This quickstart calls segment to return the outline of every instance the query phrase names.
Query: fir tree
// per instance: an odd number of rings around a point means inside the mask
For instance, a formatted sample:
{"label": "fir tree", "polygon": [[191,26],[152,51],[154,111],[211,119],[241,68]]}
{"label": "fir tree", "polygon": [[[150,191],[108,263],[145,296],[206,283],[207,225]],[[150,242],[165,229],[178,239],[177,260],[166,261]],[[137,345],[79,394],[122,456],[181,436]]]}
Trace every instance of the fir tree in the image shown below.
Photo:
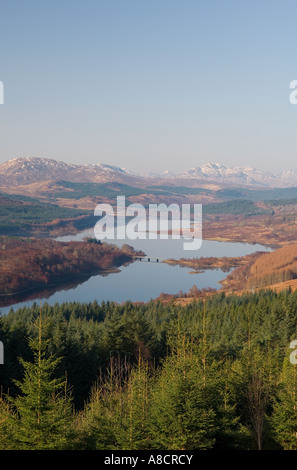
{"label": "fir tree", "polygon": [[11,448],[10,434],[10,430],[9,426],[11,417],[13,412],[12,411],[9,405],[8,401],[3,395],[1,389],[0,400],[0,450],[10,450]]}
{"label": "fir tree", "polygon": [[288,352],[284,360],[280,383],[277,395],[274,401],[273,410],[271,421],[275,438],[278,443],[286,450],[297,450],[297,365],[291,363],[289,359],[290,353]]}
{"label": "fir tree", "polygon": [[86,448],[90,448],[102,450],[112,449],[133,450],[145,449],[149,447],[148,438],[148,431],[147,427],[149,400],[148,401],[149,378],[148,365],[139,357],[138,364],[132,368],[125,363],[115,362],[112,358],[109,370],[106,377],[97,384],[92,390],[91,399],[85,410],[83,421],[83,439],[86,444]]}
{"label": "fir tree", "polygon": [[249,342],[247,346],[243,351],[239,362],[234,363],[233,371],[237,374],[237,383],[238,393],[237,398],[244,424],[249,428],[254,439],[258,450],[262,450],[265,436],[267,435],[268,425],[267,415],[275,393],[275,388],[277,372],[277,354],[273,349],[265,348],[259,346],[251,347]]}
{"label": "fir tree", "polygon": [[24,376],[22,381],[15,381],[21,393],[14,398],[10,398],[9,401],[15,412],[9,416],[9,424],[11,432],[11,438],[14,448],[21,449],[32,449],[36,450],[41,449],[62,449],[67,447],[72,421],[72,407],[71,400],[67,391],[67,382],[63,379],[58,379],[54,377],[54,373],[61,359],[51,356],[47,356],[47,351],[48,341],[44,340],[42,336],[42,330],[43,326],[41,314],[36,325],[38,332],[37,337],[29,339],[29,346],[33,353],[34,358],[33,362],[30,362],[19,359],[24,369]]}
{"label": "fir tree", "polygon": [[152,401],[150,415],[150,424],[154,448],[170,450],[199,449],[207,449],[213,447],[215,441],[214,436],[216,426],[214,406],[215,402],[215,386],[211,371],[212,366],[206,363],[205,349],[204,344],[200,355],[192,342],[184,337],[178,337],[176,346],[164,362],[152,391]]}

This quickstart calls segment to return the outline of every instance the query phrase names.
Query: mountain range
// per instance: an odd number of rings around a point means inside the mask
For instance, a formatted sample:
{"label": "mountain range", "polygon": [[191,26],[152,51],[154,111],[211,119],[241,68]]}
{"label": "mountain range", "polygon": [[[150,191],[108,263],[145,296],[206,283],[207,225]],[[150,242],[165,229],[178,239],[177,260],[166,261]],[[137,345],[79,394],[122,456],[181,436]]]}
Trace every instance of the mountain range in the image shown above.
{"label": "mountain range", "polygon": [[276,173],[259,170],[251,167],[229,167],[216,163],[207,163],[187,170],[179,174],[174,174],[169,170],[160,174],[142,175],[136,174],[124,168],[103,164],[89,164],[83,165],[71,164],[47,158],[23,157],[9,160],[0,165],[0,186],[17,185],[26,185],[42,181],[55,181],[64,180],[76,182],[106,182],[115,181],[128,184],[145,184],[153,180],[167,180],[169,184],[181,183],[195,185],[212,183],[224,186],[235,186],[256,187],[260,188],[297,186],[297,170],[289,170]]}
{"label": "mountain range", "polygon": [[250,167],[229,167],[216,163],[207,163],[199,167],[192,168],[182,173],[179,177],[188,178],[200,179],[213,181],[221,183],[232,183],[240,185],[252,185],[266,187],[288,187],[297,185],[297,170],[291,170],[279,172],[276,173],[264,171]]}
{"label": "mountain range", "polygon": [[128,170],[114,166],[103,164],[95,164],[81,165],[71,164],[46,158],[26,157],[12,159],[0,164],[0,185],[5,185],[9,184],[16,185],[24,185],[42,181],[55,181],[64,180],[76,182],[102,182],[115,181],[124,182],[132,176],[133,178],[133,173]]}

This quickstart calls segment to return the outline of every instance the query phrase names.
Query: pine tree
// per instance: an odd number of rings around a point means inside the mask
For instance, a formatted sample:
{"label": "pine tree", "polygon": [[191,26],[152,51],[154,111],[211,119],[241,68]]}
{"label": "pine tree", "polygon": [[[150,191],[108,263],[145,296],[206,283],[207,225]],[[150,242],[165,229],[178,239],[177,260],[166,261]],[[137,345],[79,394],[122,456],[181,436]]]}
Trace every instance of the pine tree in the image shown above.
{"label": "pine tree", "polygon": [[122,390],[121,382],[123,370],[114,367],[113,358],[111,358],[110,368],[105,373],[104,377],[100,377],[97,382],[92,388],[90,398],[79,418],[78,429],[78,443],[75,447],[88,450],[115,450],[120,448],[116,435],[117,423],[121,416]]}
{"label": "pine tree", "polygon": [[8,401],[3,395],[1,389],[0,398],[0,450],[10,450],[11,448],[9,425],[12,414],[13,413],[9,405]]}
{"label": "pine tree", "polygon": [[268,347],[264,348],[257,346],[251,347],[249,342],[247,348],[243,349],[241,356],[240,361],[234,364],[233,370],[237,375],[237,381],[238,393],[237,398],[243,419],[244,424],[249,428],[254,439],[258,450],[262,450],[264,439],[267,434],[267,428],[268,422],[267,417],[267,413],[275,394],[275,387],[277,371],[277,356],[276,352]]}
{"label": "pine tree", "polygon": [[148,364],[142,360],[140,354],[139,355],[138,364],[132,368],[127,382],[124,388],[124,393],[122,397],[122,409],[124,412],[122,415],[121,424],[117,430],[117,434],[118,440],[121,444],[121,448],[135,450],[147,449],[149,446],[148,421],[149,411],[149,375]]}
{"label": "pine tree", "polygon": [[201,352],[197,351],[194,343],[183,336],[179,336],[175,347],[172,351],[171,355],[166,358],[152,391],[152,401],[150,413],[150,426],[154,448],[170,450],[208,449],[214,446],[214,434],[216,429],[215,398],[215,386],[211,371],[212,365],[206,363],[205,348],[203,344]]}
{"label": "pine tree", "polygon": [[216,411],[218,423],[218,429],[216,435],[216,449],[240,449],[245,448],[247,442],[250,436],[250,434],[245,426],[240,423],[240,417],[236,405],[235,381],[232,372],[232,360],[226,359],[224,363],[221,363],[219,372],[221,376],[220,386],[217,391],[219,398]]}
{"label": "pine tree", "polygon": [[54,373],[61,359],[51,356],[47,356],[47,351],[48,341],[43,339],[42,334],[43,325],[41,313],[39,319],[36,323],[38,334],[35,338],[29,338],[29,346],[33,353],[34,359],[33,363],[19,359],[24,369],[24,376],[22,381],[14,381],[22,393],[13,398],[10,398],[9,401],[15,412],[9,417],[11,433],[10,439],[13,444],[14,448],[27,450],[50,449],[63,449],[67,447],[72,421],[72,407],[71,400],[67,391],[67,381],[64,379],[58,379],[54,377]]}
{"label": "pine tree", "polygon": [[277,442],[286,450],[297,450],[297,365],[290,362],[289,358],[290,353],[288,352],[284,360],[280,383],[277,395],[274,401],[273,408],[273,412],[271,420],[274,435]]}
{"label": "pine tree", "polygon": [[105,377],[93,388],[90,401],[85,410],[83,418],[82,434],[87,448],[102,450],[112,449],[133,450],[145,449],[149,447],[147,426],[149,401],[148,399],[149,379],[148,365],[139,357],[138,364],[132,368],[125,363],[117,362],[111,359],[110,367]]}

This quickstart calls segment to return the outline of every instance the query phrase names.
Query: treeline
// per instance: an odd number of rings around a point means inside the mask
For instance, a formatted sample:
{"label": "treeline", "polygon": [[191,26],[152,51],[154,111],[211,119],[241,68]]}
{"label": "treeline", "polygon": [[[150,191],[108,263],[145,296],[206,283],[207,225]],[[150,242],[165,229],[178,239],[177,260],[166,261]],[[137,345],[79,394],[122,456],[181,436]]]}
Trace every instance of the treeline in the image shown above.
{"label": "treeline", "polygon": [[262,291],[256,294],[237,296],[214,295],[205,301],[199,300],[182,307],[173,303],[151,302],[147,304],[92,303],[88,304],[70,303],[23,308],[0,318],[0,337],[5,349],[5,364],[0,367],[2,394],[0,402],[0,446],[5,449],[183,449],[297,449],[297,399],[295,391],[297,384],[296,366],[290,362],[290,342],[297,337],[297,293]]}
{"label": "treeline", "polygon": [[54,194],[55,198],[68,198],[79,199],[87,197],[97,197],[102,196],[115,201],[118,195],[129,197],[132,196],[138,196],[144,194],[163,195],[168,193],[161,191],[143,188],[134,187],[121,183],[116,182],[100,183],[84,183],[65,181],[61,181],[57,182],[57,186],[61,188],[61,191],[59,191]]}
{"label": "treeline", "polygon": [[189,187],[185,186],[165,185],[153,185],[146,188],[151,189],[157,190],[159,189],[165,191],[170,194],[187,195],[198,195],[211,194],[215,191],[209,189],[203,188]]}
{"label": "treeline", "polygon": [[102,243],[74,242],[60,242],[49,239],[20,238],[0,237],[0,296],[32,290],[36,291],[41,290],[53,284],[66,282],[70,280],[78,280],[83,276],[88,276],[120,265],[132,260],[132,251],[125,246],[123,250],[112,244]]}
{"label": "treeline", "polygon": [[203,214],[220,214],[243,215],[247,217],[269,214],[272,215],[274,214],[273,210],[268,210],[257,206],[253,201],[249,200],[243,200],[240,199],[236,200],[232,200],[224,202],[214,203],[208,204],[203,206]]}
{"label": "treeline", "polygon": [[215,288],[211,288],[211,287],[199,289],[196,285],[194,285],[186,292],[187,291],[180,290],[175,294],[171,294],[162,292],[155,300],[158,301],[169,301],[175,299],[181,299],[188,298],[193,299],[202,298],[206,296],[213,295],[218,290]]}

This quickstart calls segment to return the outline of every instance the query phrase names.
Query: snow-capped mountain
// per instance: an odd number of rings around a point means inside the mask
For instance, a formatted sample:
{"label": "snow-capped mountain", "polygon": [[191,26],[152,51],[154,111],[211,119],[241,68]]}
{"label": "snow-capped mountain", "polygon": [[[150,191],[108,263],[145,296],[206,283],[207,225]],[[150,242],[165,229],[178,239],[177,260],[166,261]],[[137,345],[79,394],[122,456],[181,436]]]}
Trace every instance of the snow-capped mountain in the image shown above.
{"label": "snow-capped mountain", "polygon": [[69,164],[64,162],[46,158],[24,157],[26,158],[16,158],[8,161],[0,165],[0,184],[21,184],[19,185],[34,183],[34,182],[51,180],[52,181],[65,180],[77,182],[92,182],[120,181],[130,177],[134,177],[133,173],[126,169],[104,164],[93,164],[83,165]]}
{"label": "snow-capped mountain", "polygon": [[237,168],[228,168],[224,166],[217,163],[207,163],[199,167],[191,168],[183,173],[179,176],[201,178],[205,178],[213,180],[213,179],[230,178],[239,178],[245,181],[250,179],[241,169]]}
{"label": "snow-capped mountain", "polygon": [[275,173],[267,172],[250,167],[229,167],[216,163],[211,162],[195,168],[192,168],[178,175],[178,177],[188,179],[188,178],[221,183],[224,184],[253,185],[265,187],[280,187],[297,186],[297,170],[291,170]]}
{"label": "snow-capped mountain", "polygon": [[0,186],[4,187],[11,186],[20,186],[43,181],[54,181],[65,180],[75,182],[118,182],[128,184],[144,185],[149,182],[157,183],[166,180],[173,184],[188,184],[196,186],[200,184],[215,183],[225,186],[231,185],[257,187],[261,188],[297,186],[297,170],[288,170],[277,173],[267,172],[250,167],[227,167],[218,163],[206,163],[200,166],[186,170],[180,174],[175,174],[170,170],[159,173],[152,173],[141,176],[134,173],[125,168],[104,164],[88,164],[84,165],[72,164],[47,158],[25,157],[15,158],[4,163],[0,164]]}

